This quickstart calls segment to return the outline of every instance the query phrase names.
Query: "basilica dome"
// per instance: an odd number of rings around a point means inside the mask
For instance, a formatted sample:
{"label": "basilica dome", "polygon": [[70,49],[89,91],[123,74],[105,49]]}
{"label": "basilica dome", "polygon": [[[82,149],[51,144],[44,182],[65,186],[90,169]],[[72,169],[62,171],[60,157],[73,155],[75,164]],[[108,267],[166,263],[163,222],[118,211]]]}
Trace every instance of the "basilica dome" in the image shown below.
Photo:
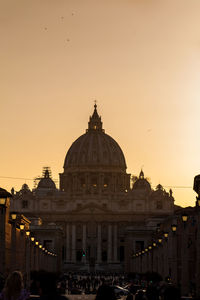
{"label": "basilica dome", "polygon": [[60,174],[60,189],[71,196],[87,195],[102,194],[124,193],[130,189],[130,174],[126,174],[126,164],[124,155],[119,145],[113,138],[106,134],[102,126],[101,118],[97,112],[97,105],[95,104],[93,113],[89,120],[88,127],[85,134],[81,135],[78,139],[73,142],[66,155],[64,163],[64,172]]}
{"label": "basilica dome", "polygon": [[96,169],[101,168],[106,170],[111,168],[115,170],[126,171],[126,164],[124,155],[119,145],[113,138],[106,134],[102,127],[101,117],[97,114],[97,107],[95,103],[93,115],[90,118],[87,129],[85,134],[81,135],[71,146],[67,153],[64,164],[64,170],[78,167],[82,169],[89,168],[91,169],[94,168]]}

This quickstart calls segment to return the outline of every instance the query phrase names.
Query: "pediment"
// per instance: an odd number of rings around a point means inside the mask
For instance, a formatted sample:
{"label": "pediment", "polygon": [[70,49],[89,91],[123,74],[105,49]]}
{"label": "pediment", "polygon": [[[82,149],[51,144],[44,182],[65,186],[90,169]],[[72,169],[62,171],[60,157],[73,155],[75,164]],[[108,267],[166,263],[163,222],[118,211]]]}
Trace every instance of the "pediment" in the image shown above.
{"label": "pediment", "polygon": [[108,214],[114,212],[112,211],[111,210],[107,208],[102,206],[95,203],[89,203],[85,205],[83,205],[83,206],[71,211],[72,215],[73,213],[88,214],[103,214],[107,213]]}

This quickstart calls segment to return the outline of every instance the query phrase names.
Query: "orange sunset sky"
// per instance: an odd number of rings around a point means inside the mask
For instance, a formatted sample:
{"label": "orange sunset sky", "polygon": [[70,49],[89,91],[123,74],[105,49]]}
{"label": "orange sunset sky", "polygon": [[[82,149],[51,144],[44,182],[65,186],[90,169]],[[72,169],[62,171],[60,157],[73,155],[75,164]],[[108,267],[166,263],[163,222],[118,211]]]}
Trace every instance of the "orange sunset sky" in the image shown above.
{"label": "orange sunset sky", "polygon": [[194,205],[196,196],[192,189],[194,176],[200,173],[200,137],[200,0],[51,0],[0,0],[0,94],[1,124],[0,186],[9,190],[13,187],[18,191],[26,180],[16,178],[27,178],[26,183],[33,188],[33,178],[41,175],[43,166],[50,166],[54,178],[58,180],[58,174],[63,171],[64,158],[73,141],[86,131],[89,116],[93,111],[94,99],[97,99],[98,111],[102,118],[104,131],[113,137],[120,145],[125,155],[128,173],[138,175],[142,167],[154,188],[160,182],[168,191],[171,186],[176,204],[184,206]]}

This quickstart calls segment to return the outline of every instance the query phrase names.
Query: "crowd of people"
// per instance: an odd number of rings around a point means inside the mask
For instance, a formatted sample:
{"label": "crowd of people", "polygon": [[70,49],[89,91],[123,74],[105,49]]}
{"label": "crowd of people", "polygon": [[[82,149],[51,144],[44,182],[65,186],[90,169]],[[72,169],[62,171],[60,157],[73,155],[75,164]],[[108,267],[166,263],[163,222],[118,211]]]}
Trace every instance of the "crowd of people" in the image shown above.
{"label": "crowd of people", "polygon": [[84,294],[89,294],[91,293],[96,294],[97,291],[100,286],[106,283],[108,285],[113,285],[111,286],[118,285],[123,286],[125,283],[125,276],[124,274],[102,273],[73,273],[69,272],[71,273],[65,273],[61,281],[64,286],[65,283],[66,292],[70,294],[71,293],[77,293],[80,291],[86,293]]}
{"label": "crowd of people", "polygon": [[128,278],[125,274],[89,273],[66,273],[61,276],[57,274],[43,271],[32,272],[31,277],[30,287],[24,287],[23,277],[20,271],[14,271],[9,275],[4,283],[0,279],[0,287],[1,291],[0,296],[0,300],[25,300],[32,299],[32,295],[38,295],[39,300],[67,300],[69,294],[94,294],[94,300],[117,300],[118,298],[113,287],[118,285],[123,286],[128,283],[127,288],[129,292],[126,296],[126,300],[180,300],[180,290],[170,283],[147,281],[135,280]]}

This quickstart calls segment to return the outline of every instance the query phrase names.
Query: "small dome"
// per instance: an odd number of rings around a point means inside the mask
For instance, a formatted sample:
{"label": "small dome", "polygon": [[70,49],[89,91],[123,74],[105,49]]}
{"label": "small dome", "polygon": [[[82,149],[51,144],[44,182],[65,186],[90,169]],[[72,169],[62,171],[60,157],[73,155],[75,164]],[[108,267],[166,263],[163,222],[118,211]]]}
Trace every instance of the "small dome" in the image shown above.
{"label": "small dome", "polygon": [[163,186],[160,184],[159,183],[156,187],[156,190],[162,190],[163,192]]}
{"label": "small dome", "polygon": [[50,177],[50,173],[48,168],[46,168],[43,173],[44,175],[44,177],[40,179],[39,183],[38,184],[37,189],[56,189],[56,186],[54,182]]}
{"label": "small dome", "polygon": [[25,190],[31,191],[30,190],[27,184],[26,183],[22,185],[22,189]]}
{"label": "small dome", "polygon": [[151,190],[151,186],[150,183],[147,181],[148,180],[144,178],[144,172],[141,170],[139,177],[135,182],[133,185],[133,190],[149,190],[149,191]]}
{"label": "small dome", "polygon": [[20,194],[31,194],[31,192],[27,184],[25,182],[22,186],[21,191],[20,189]]}
{"label": "small dome", "polygon": [[[168,197],[170,194],[166,192],[166,191],[161,184],[158,184],[152,194],[152,197],[162,197],[167,195]],[[172,198],[172,193],[171,196]]]}

